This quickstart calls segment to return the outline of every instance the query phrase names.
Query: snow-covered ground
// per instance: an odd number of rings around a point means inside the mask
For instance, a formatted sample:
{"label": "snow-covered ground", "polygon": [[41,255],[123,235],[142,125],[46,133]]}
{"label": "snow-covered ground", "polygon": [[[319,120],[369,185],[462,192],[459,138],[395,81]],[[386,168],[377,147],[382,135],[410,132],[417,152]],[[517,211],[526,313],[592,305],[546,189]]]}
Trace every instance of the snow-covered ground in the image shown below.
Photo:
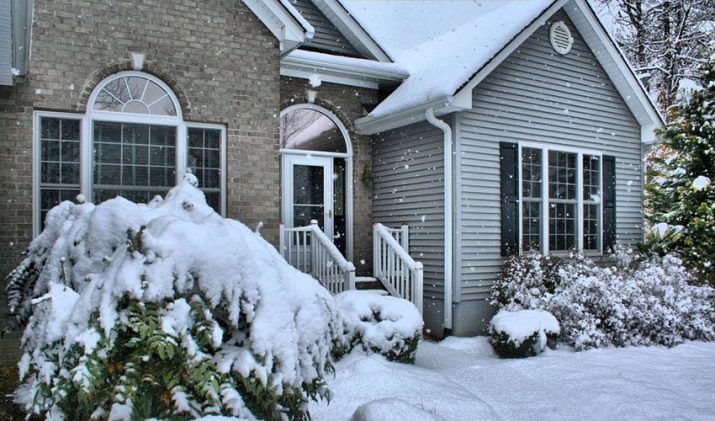
{"label": "snow-covered ground", "polygon": [[[327,379],[334,396],[329,405],[324,402],[311,404],[310,411],[315,421],[348,420],[358,406],[376,399],[394,397],[399,398],[444,420],[502,419],[506,420],[617,419],[670,419],[715,420],[715,343],[689,342],[673,348],[659,347],[640,347],[601,349],[577,352],[567,349],[549,350],[537,357],[517,360],[502,360],[494,355],[485,337],[471,338],[449,338],[439,343],[424,341],[420,343],[415,366],[389,362],[378,355],[367,356],[351,354],[336,364],[336,376]],[[396,412],[393,420],[402,420]]]}

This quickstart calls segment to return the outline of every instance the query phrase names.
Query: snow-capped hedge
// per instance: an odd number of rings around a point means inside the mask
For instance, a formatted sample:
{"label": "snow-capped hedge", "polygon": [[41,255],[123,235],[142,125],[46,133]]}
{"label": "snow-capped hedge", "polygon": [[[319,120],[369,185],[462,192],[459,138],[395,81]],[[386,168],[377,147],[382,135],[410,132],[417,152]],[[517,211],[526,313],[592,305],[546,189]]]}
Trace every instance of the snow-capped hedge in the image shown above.
{"label": "snow-capped hedge", "polygon": [[490,323],[490,343],[497,354],[504,358],[522,358],[536,355],[544,351],[547,345],[553,348],[560,331],[559,323],[553,315],[543,310],[522,310],[514,311],[500,310],[492,319]]}
{"label": "snow-capped hedge", "polygon": [[493,304],[510,311],[526,309],[542,309],[554,314],[561,326],[561,339],[580,350],[596,347],[658,344],[672,346],[687,340],[715,340],[715,291],[712,287],[691,285],[691,276],[677,257],[672,255],[646,257],[628,248],[619,247],[606,264],[597,264],[582,255],[574,254],[567,257],[548,257],[535,252],[530,252],[507,259],[503,274],[495,284],[493,292]]}
{"label": "snow-capped hedge", "polygon": [[138,205],[118,197],[98,205],[65,202],[49,212],[45,230],[31,245],[27,257],[8,278],[9,303],[19,325],[28,322],[22,341],[21,386],[17,396],[27,412],[55,419],[144,419],[150,417],[184,419],[210,414],[266,419],[306,419],[306,401],[322,397],[325,391],[323,377],[331,368],[329,357],[332,344],[334,300],[314,279],[289,266],[273,247],[239,222],[222,218],[206,204],[203,194],[188,180],[148,205]]}
{"label": "snow-capped hedge", "polygon": [[418,343],[421,337],[423,325],[423,320],[417,308],[409,301],[395,297],[381,295],[367,291],[345,291],[335,297],[336,303],[341,320],[342,328],[341,334],[337,335],[334,340],[333,357],[340,358],[354,348],[359,347],[366,352],[373,352],[383,354],[388,360],[409,363],[414,363]]}

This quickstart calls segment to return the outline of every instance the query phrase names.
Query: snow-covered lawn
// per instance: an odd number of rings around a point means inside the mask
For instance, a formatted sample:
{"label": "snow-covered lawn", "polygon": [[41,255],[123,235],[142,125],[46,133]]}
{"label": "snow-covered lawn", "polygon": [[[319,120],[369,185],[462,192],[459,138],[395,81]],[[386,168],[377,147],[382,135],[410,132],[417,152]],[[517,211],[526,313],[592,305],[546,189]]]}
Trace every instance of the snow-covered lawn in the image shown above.
{"label": "snow-covered lawn", "polygon": [[577,352],[567,349],[549,350],[537,357],[517,360],[503,360],[494,355],[485,337],[471,338],[449,338],[439,343],[424,341],[420,343],[415,366],[389,362],[378,355],[367,356],[351,354],[336,364],[336,375],[327,379],[334,396],[330,403],[311,403],[310,411],[315,421],[349,419],[358,406],[376,399],[394,397],[400,398],[445,420],[503,419],[507,420],[578,419],[715,419],[715,343],[689,342],[673,348],[659,347],[639,347],[602,349]]}

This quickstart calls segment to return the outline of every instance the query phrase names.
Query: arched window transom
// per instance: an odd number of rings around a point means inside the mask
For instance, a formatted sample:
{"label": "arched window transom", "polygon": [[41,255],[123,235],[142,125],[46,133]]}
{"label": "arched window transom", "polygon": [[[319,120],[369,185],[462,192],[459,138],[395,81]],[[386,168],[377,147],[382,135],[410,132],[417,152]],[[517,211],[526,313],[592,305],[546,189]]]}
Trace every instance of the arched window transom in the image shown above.
{"label": "arched window transom", "polygon": [[346,139],[344,133],[334,120],[325,113],[315,108],[300,107],[290,109],[281,114],[280,135],[282,149],[305,150],[338,153],[348,153]]}
{"label": "arched window transom", "polygon": [[155,81],[144,75],[135,74],[115,77],[105,82],[96,96],[92,109],[96,111],[104,111],[165,116],[177,116],[177,108],[174,104],[173,95],[165,88]]}

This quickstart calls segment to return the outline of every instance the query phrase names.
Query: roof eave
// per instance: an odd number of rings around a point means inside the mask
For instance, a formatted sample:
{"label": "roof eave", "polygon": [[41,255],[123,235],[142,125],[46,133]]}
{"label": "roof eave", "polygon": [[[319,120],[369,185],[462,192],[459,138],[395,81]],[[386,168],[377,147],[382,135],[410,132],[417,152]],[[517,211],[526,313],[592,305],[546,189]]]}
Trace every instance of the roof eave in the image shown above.
{"label": "roof eave", "polygon": [[242,0],[246,5],[259,19],[279,41],[281,55],[286,54],[298,47],[313,37],[315,30],[297,11],[294,7],[284,0]]}
{"label": "roof eave", "polygon": [[453,96],[443,96],[436,99],[425,102],[415,107],[379,117],[368,116],[355,120],[355,126],[358,133],[364,135],[370,135],[406,126],[412,124],[420,122],[426,119],[425,111],[432,107],[436,116],[443,115],[468,109],[465,105],[457,102]]}
{"label": "roof eave", "polygon": [[318,75],[322,81],[352,86],[376,89],[382,84],[396,84],[408,77],[408,73],[391,63],[377,63],[363,59],[339,57],[321,53],[298,50],[284,56],[281,60],[280,75],[285,76],[309,79],[313,76]]}
{"label": "roof eave", "polygon": [[[626,58],[625,54],[608,33],[592,8],[586,0],[570,0],[565,9],[567,14],[577,28],[588,45],[614,84],[641,127],[645,128],[649,127],[658,128],[664,124],[665,120],[645,88],[637,76],[636,72]],[[652,143],[658,141],[653,134],[653,139],[643,139],[644,143]]]}

